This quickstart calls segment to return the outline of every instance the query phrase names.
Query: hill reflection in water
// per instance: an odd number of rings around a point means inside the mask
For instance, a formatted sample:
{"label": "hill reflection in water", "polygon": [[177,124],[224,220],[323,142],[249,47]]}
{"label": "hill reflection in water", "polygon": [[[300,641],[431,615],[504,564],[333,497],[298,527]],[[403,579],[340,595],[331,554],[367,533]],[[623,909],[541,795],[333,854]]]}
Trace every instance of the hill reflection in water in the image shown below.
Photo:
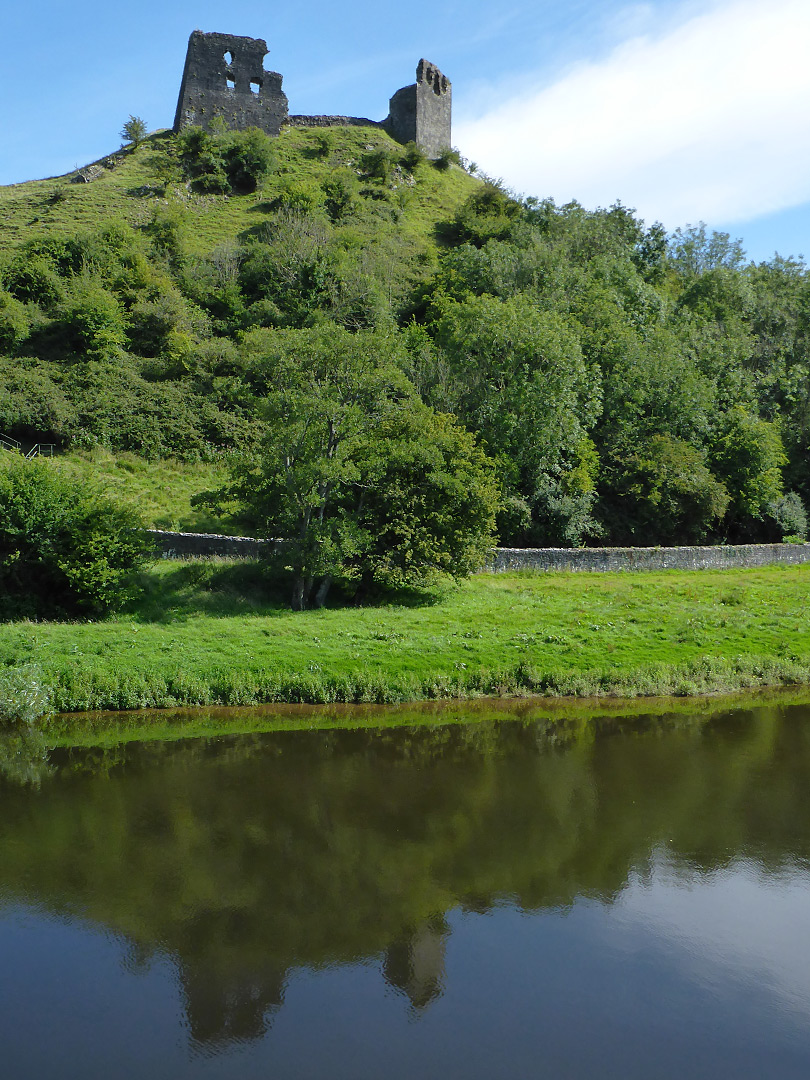
{"label": "hill reflection in water", "polygon": [[[346,1027],[306,1011],[330,985],[337,989],[328,1007],[336,1018],[354,992],[358,1009],[369,994],[365,1018],[372,1028],[377,1007],[383,1032],[395,1008],[406,1024],[474,1042],[491,1017],[490,1044],[508,1040],[514,1059],[502,1075],[519,1075],[537,1053],[540,1036],[548,1054],[570,1025],[561,1060],[577,1073],[578,999],[597,1035],[617,997],[645,993],[681,1024],[709,986],[708,999],[725,1002],[713,1033],[722,1043],[734,1000],[741,1025],[769,987],[791,1003],[792,1021],[780,1013],[762,1046],[805,1068],[809,1059],[795,1056],[793,1021],[810,1016],[810,984],[797,973],[810,951],[801,936],[810,926],[796,901],[810,881],[810,709],[769,706],[698,719],[681,716],[541,723],[513,721],[399,729],[296,732],[51,753],[39,789],[6,783],[0,790],[0,916],[21,940],[45,923],[52,970],[69,980],[70,964],[59,959],[59,928],[103,933],[124,960],[87,977],[109,985],[161,971],[177,983],[185,1042],[195,1053],[165,1075],[196,1075],[194,1060],[223,1061],[250,1048],[286,1072],[274,1055],[299,1024],[299,1059],[319,1022],[334,1024],[333,1041]],[[21,1067],[57,1068],[40,1035],[11,1029],[7,1013],[1,1041]],[[365,1053],[382,1068],[367,1030],[363,1050],[300,1075],[361,1076]],[[666,950],[692,958],[661,985],[643,987]],[[458,1075],[494,1075],[485,1055],[473,1056]],[[770,911],[780,920],[783,941],[776,948],[773,926],[756,935]],[[400,1051],[402,1076],[426,1066]],[[0,976],[7,997],[14,993],[14,962]],[[800,957],[786,987],[778,985],[791,954]],[[594,1045],[604,1075],[611,1075],[605,1048]],[[506,1036],[510,1009],[523,1034]],[[760,1060],[735,1034],[751,1068]],[[89,1025],[85,1038],[108,1039]],[[116,1050],[101,1058],[112,1068]]]}

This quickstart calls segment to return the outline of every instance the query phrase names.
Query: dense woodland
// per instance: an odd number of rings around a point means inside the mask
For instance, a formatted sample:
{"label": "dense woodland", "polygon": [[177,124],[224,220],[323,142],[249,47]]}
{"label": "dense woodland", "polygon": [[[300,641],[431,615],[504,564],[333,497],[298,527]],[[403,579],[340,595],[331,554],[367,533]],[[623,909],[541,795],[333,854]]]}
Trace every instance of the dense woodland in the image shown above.
{"label": "dense woodland", "polygon": [[[654,544],[765,541],[804,536],[810,488],[810,274],[802,261],[779,258],[755,266],[729,236],[687,226],[670,236],[621,205],[596,210],[515,196],[449,154],[434,164],[378,133],[299,132],[295,159],[257,132],[205,134],[192,128],[179,137],[159,134],[121,155],[151,177],[134,195],[141,216],[114,212],[89,223],[70,219],[71,185],[56,185],[44,201],[60,226],[19,236],[0,262],[0,431],[23,441],[52,441],[63,448],[99,445],[155,457],[207,460],[264,446],[318,381],[317,358],[339,353],[368,392],[370,372],[384,373],[385,395],[408,413],[408,445],[441,441],[447,471],[456,459],[480,464],[467,431],[474,435],[500,485],[497,530],[504,545]],[[228,203],[253,214],[246,227],[202,245],[199,236],[199,210]],[[391,416],[382,409],[379,438],[391,438]]]}

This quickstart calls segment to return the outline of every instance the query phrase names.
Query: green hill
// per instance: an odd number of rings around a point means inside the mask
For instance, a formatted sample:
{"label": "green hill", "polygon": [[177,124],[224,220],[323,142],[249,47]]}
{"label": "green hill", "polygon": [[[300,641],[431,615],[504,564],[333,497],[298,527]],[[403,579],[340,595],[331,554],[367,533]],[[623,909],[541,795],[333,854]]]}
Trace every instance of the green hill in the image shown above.
{"label": "green hill", "polygon": [[[288,128],[278,140],[259,139],[267,168],[256,177],[255,190],[217,190],[217,176],[199,175],[210,162],[184,160],[175,136],[163,131],[68,175],[0,188],[1,257],[0,357],[0,432],[24,443],[56,442],[59,468],[99,477],[119,497],[138,504],[151,523],[201,529],[217,524],[207,513],[191,510],[187,498],[223,475],[216,457],[251,436],[244,408],[229,401],[221,386],[238,368],[234,345],[240,334],[264,326],[306,326],[328,317],[353,329],[394,328],[409,301],[437,270],[440,229],[480,183],[452,161],[436,166],[397,144],[381,129],[348,127],[320,130]],[[265,264],[252,272],[250,304],[240,296],[239,268],[249,255]],[[260,283],[269,263],[278,268],[273,297]],[[234,137],[224,131],[207,143],[225,145]]]}
{"label": "green hill", "polygon": [[24,444],[54,442],[65,467],[94,472],[141,504],[151,521],[203,526],[203,517],[188,505],[188,494],[220,475],[225,453],[257,446],[267,423],[265,403],[280,370],[295,371],[296,357],[323,348],[329,334],[351,334],[351,349],[399,368],[428,407],[455,415],[496,462],[504,497],[498,525],[502,542],[512,545],[606,543],[639,544],[769,541],[806,534],[810,481],[810,277],[803,263],[779,258],[754,266],[729,236],[689,227],[670,236],[620,204],[597,211],[512,195],[499,184],[472,175],[450,154],[433,163],[373,126],[320,129],[290,128],[275,140],[256,132],[160,132],[75,174],[0,189],[0,431]]}
{"label": "green hill", "polygon": [[[62,176],[0,187],[0,215],[5,259],[16,250],[98,229],[102,222],[115,218],[137,229],[148,228],[156,209],[181,208],[188,224],[187,251],[201,257],[217,247],[255,234],[280,205],[325,211],[336,234],[348,249],[368,239],[384,246],[408,281],[420,276],[415,269],[436,259],[436,225],[451,219],[462,202],[481,184],[457,165],[441,171],[425,161],[409,169],[401,164],[406,155],[404,149],[379,128],[336,127],[327,129],[288,128],[271,144],[276,163],[256,191],[245,194],[214,194],[191,190],[179,173],[171,132],[157,132],[136,147],[123,148],[91,165]],[[328,212],[329,188],[336,180],[348,182],[351,205],[340,215]],[[390,157],[390,176],[369,175],[364,167],[375,154]]]}

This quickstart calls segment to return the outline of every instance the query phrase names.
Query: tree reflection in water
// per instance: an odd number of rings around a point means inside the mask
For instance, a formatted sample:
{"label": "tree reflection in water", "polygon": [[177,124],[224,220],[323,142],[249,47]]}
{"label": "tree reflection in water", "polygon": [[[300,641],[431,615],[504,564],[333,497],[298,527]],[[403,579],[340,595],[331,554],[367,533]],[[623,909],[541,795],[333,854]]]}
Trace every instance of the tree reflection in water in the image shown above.
{"label": "tree reflection in water", "polygon": [[11,779],[39,781],[39,789],[6,782],[0,789],[0,898],[86,919],[126,937],[136,957],[169,954],[178,967],[191,1039],[213,1048],[262,1037],[282,1005],[290,973],[372,960],[417,1015],[443,995],[449,913],[455,909],[485,911],[505,900],[523,910],[559,909],[585,896],[610,905],[633,874],[645,875],[663,844],[677,873],[688,879],[747,858],[772,871],[810,859],[810,802],[806,797],[810,736],[807,708],[767,706],[692,719],[687,715],[576,720],[494,720],[434,727],[296,732],[131,745],[111,751],[54,751],[47,761],[35,747],[25,768],[10,748],[2,759]]}

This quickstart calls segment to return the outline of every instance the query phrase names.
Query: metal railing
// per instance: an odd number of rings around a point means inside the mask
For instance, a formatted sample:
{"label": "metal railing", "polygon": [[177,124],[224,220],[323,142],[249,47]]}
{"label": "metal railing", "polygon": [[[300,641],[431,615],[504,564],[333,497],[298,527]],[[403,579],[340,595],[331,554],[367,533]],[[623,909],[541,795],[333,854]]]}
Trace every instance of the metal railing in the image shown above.
{"label": "metal railing", "polygon": [[51,443],[36,443],[25,455],[25,459],[31,459],[38,456],[53,457],[55,444]]}
{"label": "metal railing", "polygon": [[38,456],[53,457],[55,445],[54,443],[35,443],[27,452],[23,452],[22,445],[20,441],[0,433],[0,449],[4,449],[8,451],[21,454],[28,460]]}
{"label": "metal railing", "polygon": [[21,453],[22,449],[21,443],[19,441],[7,436],[0,434],[0,447],[9,451]]}

